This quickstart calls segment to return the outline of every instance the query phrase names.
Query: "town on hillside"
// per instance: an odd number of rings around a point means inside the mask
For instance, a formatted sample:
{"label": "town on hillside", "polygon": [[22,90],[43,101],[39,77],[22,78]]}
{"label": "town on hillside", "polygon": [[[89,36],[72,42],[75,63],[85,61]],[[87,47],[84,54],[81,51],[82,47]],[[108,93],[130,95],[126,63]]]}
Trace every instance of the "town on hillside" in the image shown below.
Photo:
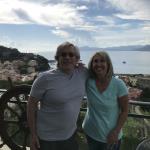
{"label": "town on hillside", "polygon": [[[13,82],[23,82],[30,81],[34,80],[35,76],[36,76],[41,72],[51,69],[56,68],[56,61],[54,60],[48,60],[42,56],[33,54],[34,53],[22,53],[17,50],[18,49],[3,47],[5,46],[0,46],[0,81],[7,81],[9,77]],[[135,75],[127,74],[117,74],[116,77],[118,77],[124,80],[124,81],[128,87],[129,91],[129,99],[136,100],[140,98],[145,89],[149,91],[150,91],[150,75],[144,75],[140,74]],[[147,93],[148,97],[150,97],[150,94],[148,91],[149,94],[148,95]]]}
{"label": "town on hillside", "polygon": [[48,60],[42,56],[33,54],[34,53],[22,53],[17,50],[18,49],[9,48],[2,46],[0,46],[0,80],[8,80],[8,77],[10,77],[12,81],[28,81],[33,80],[33,79],[38,73],[49,69],[50,68],[49,65]]}

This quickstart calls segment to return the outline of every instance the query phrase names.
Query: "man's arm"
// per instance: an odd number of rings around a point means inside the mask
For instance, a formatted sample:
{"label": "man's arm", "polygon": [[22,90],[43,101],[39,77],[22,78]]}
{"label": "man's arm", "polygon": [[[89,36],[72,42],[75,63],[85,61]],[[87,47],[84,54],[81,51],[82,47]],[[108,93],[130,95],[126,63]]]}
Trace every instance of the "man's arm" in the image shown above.
{"label": "man's arm", "polygon": [[37,134],[36,125],[36,119],[37,115],[36,112],[37,114],[38,104],[39,100],[38,100],[35,98],[31,96],[30,96],[28,100],[27,109],[27,119],[30,130],[31,136],[31,147],[30,145],[31,150],[36,150],[40,147],[38,138]]}

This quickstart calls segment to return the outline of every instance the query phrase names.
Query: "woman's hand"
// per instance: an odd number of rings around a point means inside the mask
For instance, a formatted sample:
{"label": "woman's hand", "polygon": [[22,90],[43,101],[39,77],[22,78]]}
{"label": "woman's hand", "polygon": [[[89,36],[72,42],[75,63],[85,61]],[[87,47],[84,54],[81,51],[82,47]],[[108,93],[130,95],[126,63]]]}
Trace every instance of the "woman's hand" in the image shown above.
{"label": "woman's hand", "polygon": [[39,139],[37,135],[33,135],[31,139],[30,150],[39,150],[40,146]]}
{"label": "woman's hand", "polygon": [[76,65],[77,68],[81,69],[86,68],[84,63],[81,62],[83,61],[79,61]]}

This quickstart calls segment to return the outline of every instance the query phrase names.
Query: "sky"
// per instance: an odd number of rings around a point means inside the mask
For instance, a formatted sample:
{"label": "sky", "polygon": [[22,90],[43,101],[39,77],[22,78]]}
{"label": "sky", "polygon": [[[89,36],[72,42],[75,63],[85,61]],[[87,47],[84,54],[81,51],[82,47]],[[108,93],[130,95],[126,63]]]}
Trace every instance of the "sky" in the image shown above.
{"label": "sky", "polygon": [[0,45],[15,48],[22,52],[32,52],[51,51],[55,51],[58,45],[65,41],[69,41],[75,44],[80,47],[84,46],[95,47],[102,47],[100,48],[117,46],[134,45],[145,45],[150,44],[150,0],[0,0]]}

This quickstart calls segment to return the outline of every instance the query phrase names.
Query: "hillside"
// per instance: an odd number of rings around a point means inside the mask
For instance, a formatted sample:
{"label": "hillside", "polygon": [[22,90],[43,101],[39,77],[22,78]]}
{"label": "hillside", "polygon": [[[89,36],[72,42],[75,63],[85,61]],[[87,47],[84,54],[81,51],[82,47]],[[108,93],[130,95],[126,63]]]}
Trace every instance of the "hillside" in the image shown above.
{"label": "hillside", "polygon": [[5,46],[0,46],[0,80],[8,80],[8,76],[9,77],[14,81],[26,81],[31,80],[40,72],[48,70],[50,68],[48,62],[48,60],[42,56],[33,54],[34,53],[22,53],[17,50],[18,49],[3,47]]}
{"label": "hillside", "polygon": [[36,68],[36,71],[44,71],[48,69],[49,69],[48,61],[45,57],[38,55],[36,55],[32,53],[22,53],[17,50],[19,49],[13,48],[9,48],[2,46],[0,46],[0,59],[1,63],[4,63],[5,61],[9,61],[11,62],[15,60],[20,60],[26,63],[27,63],[31,60],[35,60],[38,64]]}

